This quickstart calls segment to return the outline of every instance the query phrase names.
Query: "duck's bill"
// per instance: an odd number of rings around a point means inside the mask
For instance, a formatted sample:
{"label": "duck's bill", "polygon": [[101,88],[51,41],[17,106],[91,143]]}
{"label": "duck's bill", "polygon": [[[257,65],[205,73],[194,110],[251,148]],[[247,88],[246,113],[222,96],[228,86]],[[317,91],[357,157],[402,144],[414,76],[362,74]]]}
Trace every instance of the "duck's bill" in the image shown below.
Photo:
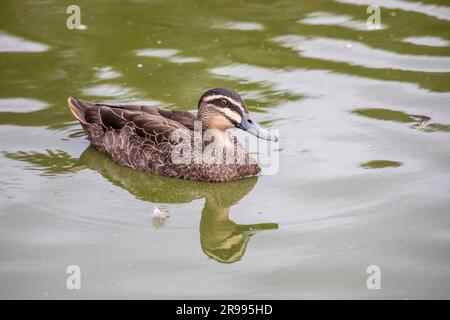
{"label": "duck's bill", "polygon": [[236,127],[248,132],[249,133],[259,138],[271,141],[278,141],[278,137],[275,137],[277,136],[271,134],[268,130],[263,128],[256,122],[250,119],[248,115],[244,115],[241,122],[238,124],[236,124]]}

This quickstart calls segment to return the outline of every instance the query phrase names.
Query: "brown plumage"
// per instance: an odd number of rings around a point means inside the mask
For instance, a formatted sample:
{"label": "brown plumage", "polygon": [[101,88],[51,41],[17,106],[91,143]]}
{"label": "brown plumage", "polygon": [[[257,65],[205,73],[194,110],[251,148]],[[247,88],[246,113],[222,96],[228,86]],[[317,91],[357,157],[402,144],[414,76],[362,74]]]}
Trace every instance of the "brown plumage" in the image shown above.
{"label": "brown plumage", "polygon": [[[257,124],[248,119],[248,111],[239,95],[231,90],[218,88],[207,91],[199,101],[199,112],[179,111],[166,110],[151,106],[126,105],[116,106],[79,100],[70,96],[68,104],[73,114],[80,122],[92,145],[101,151],[109,155],[118,163],[139,170],[176,178],[216,182],[228,181],[257,175],[260,169],[255,159],[244,150],[236,140],[231,141],[226,134],[226,129],[236,126],[255,134],[253,128],[245,128],[247,119],[252,125]],[[208,161],[197,162],[193,159],[203,159],[194,148],[194,124],[196,120],[202,121],[201,125],[204,130],[212,129],[214,139],[201,141],[202,150],[215,143]],[[190,149],[181,151],[181,155],[189,154],[191,161],[182,163],[173,160],[173,152],[179,150],[179,140],[173,138],[174,131],[187,138]],[[219,158],[227,159],[226,163],[220,162]]]}

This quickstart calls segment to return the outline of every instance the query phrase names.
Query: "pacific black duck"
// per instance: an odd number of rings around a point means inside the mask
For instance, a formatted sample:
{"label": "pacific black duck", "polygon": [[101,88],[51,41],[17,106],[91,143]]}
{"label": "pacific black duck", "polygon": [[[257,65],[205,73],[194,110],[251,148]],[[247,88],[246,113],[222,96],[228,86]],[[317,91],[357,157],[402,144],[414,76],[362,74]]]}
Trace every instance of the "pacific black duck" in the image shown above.
{"label": "pacific black duck", "polygon": [[[167,110],[152,106],[128,105],[113,105],[89,102],[70,97],[67,101],[71,111],[80,122],[92,145],[101,151],[109,155],[118,163],[139,170],[166,176],[193,180],[215,182],[229,181],[257,175],[261,170],[257,162],[235,139],[229,139],[226,129],[236,127],[263,139],[276,141],[277,139],[251,119],[248,110],[239,94],[230,89],[216,88],[206,91],[200,98],[197,112]],[[201,129],[201,135],[196,134],[197,129]]]}

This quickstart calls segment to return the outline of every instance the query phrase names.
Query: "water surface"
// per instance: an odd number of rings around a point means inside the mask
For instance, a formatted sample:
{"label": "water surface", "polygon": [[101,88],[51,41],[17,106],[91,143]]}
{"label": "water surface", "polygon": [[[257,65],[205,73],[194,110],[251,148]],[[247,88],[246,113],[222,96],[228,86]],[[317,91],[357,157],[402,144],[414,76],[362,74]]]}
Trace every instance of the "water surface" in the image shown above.
{"label": "water surface", "polygon": [[[66,29],[66,1],[17,1],[0,2],[0,298],[65,298],[360,298],[377,299],[450,298],[450,6],[444,0],[408,1],[254,1],[230,5],[227,1],[80,1],[82,30]],[[254,117],[266,126],[280,129],[280,164],[278,174],[222,184],[211,184],[175,180],[137,172],[118,165],[89,146],[80,127],[66,107],[66,98],[71,95],[89,100],[116,103],[145,103],[186,110],[194,109],[201,94],[210,87],[229,87],[241,93]],[[66,289],[66,267],[75,264],[82,269],[82,290]],[[382,27],[377,30],[367,30],[367,5],[380,4]],[[366,268],[377,264],[382,271],[381,290],[368,290]],[[155,206],[170,211],[170,218],[156,221],[151,216]]]}

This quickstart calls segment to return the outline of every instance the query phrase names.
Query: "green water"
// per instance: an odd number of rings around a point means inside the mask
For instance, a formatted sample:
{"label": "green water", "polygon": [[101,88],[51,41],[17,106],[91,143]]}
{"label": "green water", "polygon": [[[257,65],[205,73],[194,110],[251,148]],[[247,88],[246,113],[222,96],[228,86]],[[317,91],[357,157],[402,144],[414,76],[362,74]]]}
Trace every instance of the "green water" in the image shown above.
{"label": "green water", "polygon": [[[346,298],[450,298],[450,5],[445,0],[309,1],[167,1],[76,1],[81,9],[82,30],[68,30],[66,8],[72,1],[11,1],[0,2],[0,298]],[[66,105],[67,96],[112,103],[145,103],[186,110],[194,109],[201,94],[210,87],[229,87],[241,93],[255,119],[267,127],[279,129],[280,147],[279,173],[225,184],[210,184],[175,180],[137,172],[120,166],[90,147]],[[66,289],[66,267],[73,264],[81,267],[82,290]],[[381,5],[381,30],[367,30],[368,4]],[[369,290],[366,285],[368,265],[378,265],[381,270],[381,290]],[[167,209],[171,217],[160,221],[151,217],[155,207]]]}

